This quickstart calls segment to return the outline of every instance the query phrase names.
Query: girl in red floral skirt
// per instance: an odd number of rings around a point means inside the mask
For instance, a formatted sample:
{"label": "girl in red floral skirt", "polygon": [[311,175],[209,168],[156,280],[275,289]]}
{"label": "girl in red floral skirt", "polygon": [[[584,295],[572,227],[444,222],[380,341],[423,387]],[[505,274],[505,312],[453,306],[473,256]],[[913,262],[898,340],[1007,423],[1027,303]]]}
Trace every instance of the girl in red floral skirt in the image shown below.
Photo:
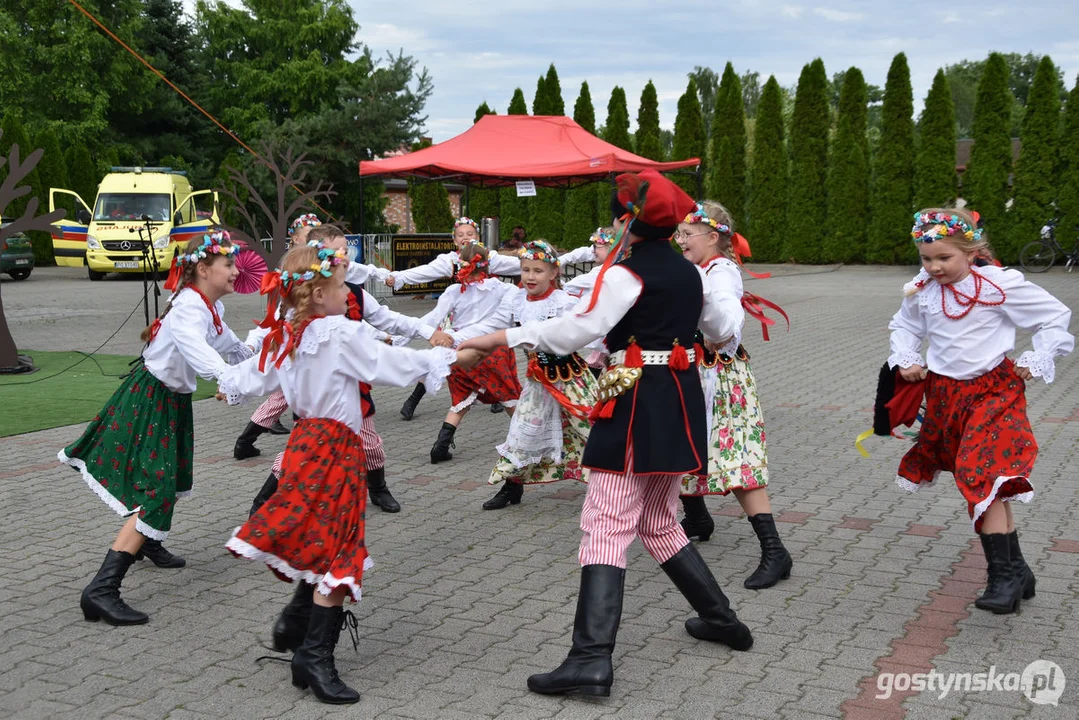
{"label": "girl in red floral skirt", "polygon": [[[457,273],[458,283],[450,286],[443,292],[435,308],[420,319],[423,324],[437,328],[449,317],[451,328],[448,333],[456,344],[478,333],[467,334],[466,328],[483,325],[517,294],[518,288],[488,275],[489,265],[488,250],[479,244],[468,244],[459,251],[461,266]],[[456,430],[471,406],[477,401],[488,404],[500,402],[510,415],[522,391],[518,378],[515,355],[512,349],[502,347],[493,352],[470,370],[455,368],[450,375],[449,384],[452,404],[431,450],[431,463],[453,459],[450,450]]]}
{"label": "girl in red floral skirt", "polygon": [[232,291],[237,272],[233,258],[236,250],[225,232],[190,240],[183,254],[175,258],[165,288],[174,291],[161,317],[143,331],[143,364],[123,382],[78,440],[57,453],[59,460],[80,471],[87,484],[113,511],[130,517],[122,527],[96,576],[82,593],[80,605],[87,621],[103,619],[114,626],[148,623],[148,616],[128,606],[120,596],[120,583],[142,549],[157,565],[181,567],[184,560],[171,555],[159,544],[168,536],[176,500],[192,493],[193,432],[191,395],[196,388],[196,376],[215,378],[228,366],[222,355],[236,362],[252,353],[222,320],[223,307],[219,299]]}
{"label": "girl in red floral skirt", "polygon": [[[951,472],[967,504],[975,533],[979,534],[988,565],[988,585],[975,606],[1000,614],[1018,611],[1020,601],[1035,595],[1035,579],[1020,550],[1010,501],[1030,502],[1034,494],[1029,478],[1038,451],[1026,412],[1025,382],[1037,376],[1050,383],[1054,377],[1054,359],[1073,350],[1074,338],[1068,331],[1071,311],[1040,287],[1026,281],[1019,271],[991,266],[975,267],[976,260],[992,258],[987,238],[970,213],[957,209],[927,209],[915,214],[911,235],[918,247],[923,269],[906,288],[906,297],[890,324],[892,353],[888,361],[907,382],[925,381],[926,411],[916,444],[902,458],[896,482],[911,493],[934,483],[941,470]],[[1033,331],[1033,351],[1024,352],[1014,364],[1006,355],[1014,349],[1016,328]],[[925,362],[921,350],[924,339],[930,340]]]}
{"label": "girl in red floral skirt", "polygon": [[[225,546],[236,555],[265,562],[282,580],[307,582],[317,589],[304,640],[292,658],[292,684],[302,688],[310,686],[319,700],[330,703],[355,703],[360,695],[343,683],[335,670],[333,653],[345,619],[342,607],[345,596],[360,600],[363,571],[371,565],[364,541],[364,516],[366,505],[366,468],[361,432],[363,419],[359,382],[404,386],[422,380],[430,389],[437,389],[455,362],[478,360],[479,354],[438,347],[422,352],[387,346],[375,339],[364,325],[346,318],[348,292],[343,252],[303,245],[289,250],[280,268],[266,275],[262,290],[271,295],[266,323],[272,327],[259,356],[229,370],[220,377],[220,391],[231,403],[281,389],[299,419],[289,437],[277,491],[247,520]],[[278,294],[289,319],[286,323],[276,312]]]}

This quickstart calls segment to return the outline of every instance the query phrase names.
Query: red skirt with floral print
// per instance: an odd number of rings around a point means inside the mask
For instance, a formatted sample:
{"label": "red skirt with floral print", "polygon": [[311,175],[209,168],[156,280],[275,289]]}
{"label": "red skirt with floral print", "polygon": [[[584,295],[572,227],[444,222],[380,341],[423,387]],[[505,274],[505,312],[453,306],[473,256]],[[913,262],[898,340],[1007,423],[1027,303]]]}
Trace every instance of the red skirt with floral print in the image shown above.
{"label": "red skirt with floral print", "polygon": [[929,372],[926,383],[926,412],[916,443],[902,459],[898,473],[899,484],[912,492],[924,484],[931,486],[940,470],[953,473],[956,484],[967,501],[975,532],[980,532],[983,513],[996,500],[1030,502],[1034,491],[1028,479],[1036,458],[1038,448],[1026,413],[1025,382],[1015,374],[1013,363],[1006,359],[992,371],[971,380],[957,380]]}
{"label": "red skirt with floral print", "polygon": [[320,593],[329,594],[339,586],[346,586],[353,600],[360,600],[363,572],[371,563],[365,545],[365,512],[367,499],[365,461],[361,438],[343,423],[325,418],[297,420],[290,435],[284,454],[278,488],[272,497],[241,526],[226,546],[235,556],[264,561],[278,577],[287,581],[301,579],[317,586]]}
{"label": "red skirt with floral print", "polygon": [[452,366],[448,382],[453,410],[462,410],[477,400],[485,404],[514,402],[520,397],[521,387],[517,372],[516,356],[513,350],[507,347],[500,347],[470,370],[465,370]]}

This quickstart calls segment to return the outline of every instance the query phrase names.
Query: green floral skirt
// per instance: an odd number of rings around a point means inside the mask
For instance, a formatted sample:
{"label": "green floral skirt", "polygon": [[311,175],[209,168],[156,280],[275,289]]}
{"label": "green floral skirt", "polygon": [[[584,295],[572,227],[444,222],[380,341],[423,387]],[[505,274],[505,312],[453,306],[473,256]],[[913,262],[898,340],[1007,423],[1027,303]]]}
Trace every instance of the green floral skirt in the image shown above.
{"label": "green floral skirt", "polygon": [[193,428],[191,395],[173,392],[142,366],[122,383],[79,439],[58,453],[58,459],[78,470],[90,488],[113,510],[124,516],[138,513],[137,530],[146,537],[164,541],[169,531],[176,500],[190,494],[192,488]]}

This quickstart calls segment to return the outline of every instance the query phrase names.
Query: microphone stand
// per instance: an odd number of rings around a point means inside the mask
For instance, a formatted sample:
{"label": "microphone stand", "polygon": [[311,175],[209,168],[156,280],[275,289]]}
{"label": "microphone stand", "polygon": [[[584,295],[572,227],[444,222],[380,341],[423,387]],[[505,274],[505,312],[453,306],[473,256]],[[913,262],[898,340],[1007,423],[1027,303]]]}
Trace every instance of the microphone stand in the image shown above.
{"label": "microphone stand", "polygon": [[[139,236],[142,243],[144,290],[144,305],[145,313],[149,318],[148,300],[148,273],[152,278],[154,293],[154,318],[159,316],[159,298],[161,293],[158,284],[158,278],[160,270],[160,264],[153,241],[154,226],[147,215],[140,217],[146,224],[138,229]],[[143,233],[145,229],[147,239],[143,240]]]}

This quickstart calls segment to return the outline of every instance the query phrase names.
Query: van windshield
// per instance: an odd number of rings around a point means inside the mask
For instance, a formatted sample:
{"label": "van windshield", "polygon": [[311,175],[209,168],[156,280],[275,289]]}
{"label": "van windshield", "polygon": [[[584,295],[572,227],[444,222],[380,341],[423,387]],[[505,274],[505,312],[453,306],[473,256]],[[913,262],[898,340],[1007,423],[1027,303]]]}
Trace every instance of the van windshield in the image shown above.
{"label": "van windshield", "polygon": [[140,221],[145,214],[151,221],[160,222],[167,222],[170,218],[170,196],[166,194],[124,193],[103,193],[98,196],[94,217],[94,221]]}

